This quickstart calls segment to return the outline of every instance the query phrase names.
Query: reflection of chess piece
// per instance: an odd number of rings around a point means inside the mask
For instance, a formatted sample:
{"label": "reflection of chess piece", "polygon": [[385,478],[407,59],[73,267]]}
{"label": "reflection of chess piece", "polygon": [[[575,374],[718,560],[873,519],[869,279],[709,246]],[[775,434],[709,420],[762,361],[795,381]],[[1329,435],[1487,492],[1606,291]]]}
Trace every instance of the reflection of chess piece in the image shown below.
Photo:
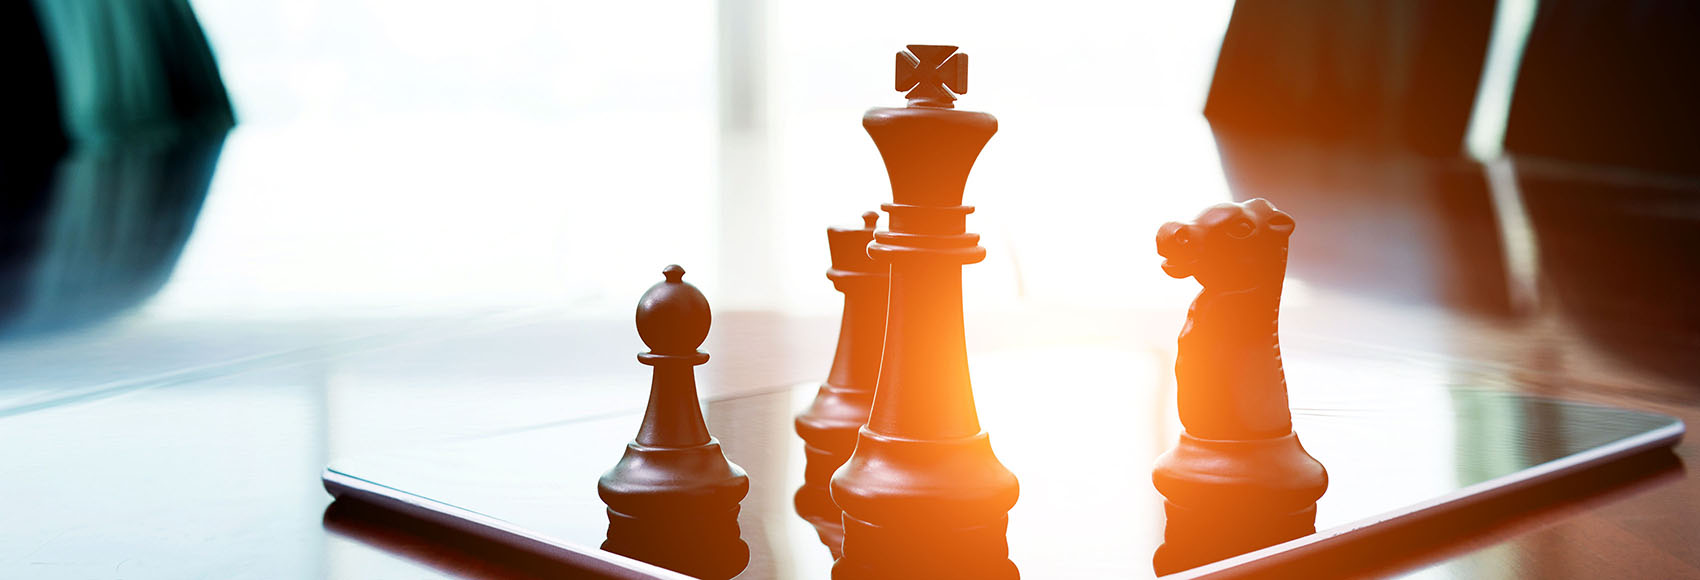
{"label": "reflection of chess piece", "polygon": [[1018,497],[1017,479],[998,461],[978,420],[968,373],[961,294],[961,266],[982,260],[986,251],[977,245],[978,235],[965,232],[965,217],[974,208],[960,205],[967,176],[975,158],[998,126],[990,114],[951,110],[952,93],[966,90],[966,55],[952,55],[956,47],[911,45],[909,53],[898,53],[898,90],[912,89],[908,108],[874,108],[864,115],[864,126],[876,143],[890,175],[895,202],[881,206],[890,214],[889,231],[877,231],[867,253],[889,266],[890,290],[883,356],[871,414],[852,455],[831,481],[831,497],[844,510],[844,551],[834,568],[834,578],[1013,578],[1019,574],[1007,556],[1007,513]]}
{"label": "reflection of chess piece", "polygon": [[1160,576],[1182,571],[1308,535],[1314,532],[1315,503],[1298,512],[1279,514],[1269,511],[1236,509],[1231,512],[1224,510],[1187,510],[1165,501],[1164,543],[1157,548],[1153,558],[1153,570]]}
{"label": "reflection of chess piece", "polygon": [[639,432],[620,461],[599,480],[599,494],[607,505],[610,527],[603,549],[703,578],[731,578],[748,565],[749,548],[741,539],[738,524],[739,504],[750,488],[745,471],[725,458],[718,441],[707,432],[697,395],[693,367],[707,362],[709,355],[697,350],[707,335],[712,317],[707,301],[695,287],[681,280],[685,270],[673,264],[664,270],[666,280],[651,287],[640,300],[636,318],[640,336],[652,351],[638,354],[639,361],[654,368],[649,403]]}
{"label": "reflection of chess piece", "polygon": [[1179,410],[1184,430],[1176,447],[1157,459],[1152,481],[1166,499],[1166,544],[1157,557],[1159,573],[1192,566],[1298,537],[1314,529],[1315,504],[1327,487],[1327,471],[1304,450],[1293,432],[1278,342],[1277,317],[1293,220],[1264,199],[1255,199],[1239,204],[1225,203],[1210,207],[1191,224],[1167,223],[1156,237],[1164,271],[1175,278],[1194,277],[1203,287],[1188,313],[1188,321],[1179,338],[1176,368]]}
{"label": "reflection of chess piece", "polygon": [[845,297],[837,350],[830,373],[810,407],[795,418],[796,430],[804,440],[807,459],[804,484],[796,493],[795,502],[798,513],[813,525],[836,559],[840,553],[843,531],[840,509],[830,499],[828,486],[832,475],[849,457],[855,446],[858,431],[867,421],[874,394],[883,345],[888,277],[885,266],[868,258],[867,247],[873,236],[878,213],[870,212],[863,215],[864,228],[828,228],[828,235],[833,265],[826,275]]}

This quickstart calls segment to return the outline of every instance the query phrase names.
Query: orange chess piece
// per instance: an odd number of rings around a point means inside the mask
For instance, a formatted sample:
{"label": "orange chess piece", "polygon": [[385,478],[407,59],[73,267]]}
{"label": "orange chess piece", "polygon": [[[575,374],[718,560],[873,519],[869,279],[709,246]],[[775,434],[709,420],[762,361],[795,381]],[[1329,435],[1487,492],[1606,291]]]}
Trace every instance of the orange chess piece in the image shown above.
{"label": "orange chess piece", "polygon": [[966,217],[974,208],[961,204],[967,177],[976,157],[998,127],[992,114],[952,110],[953,93],[966,91],[966,57],[950,46],[912,45],[897,58],[899,90],[911,89],[907,108],[872,108],[862,122],[878,147],[890,176],[894,200],[881,206],[890,216],[888,230],[875,233],[867,254],[889,266],[890,288],[885,340],[877,387],[867,425],[861,429],[854,453],[831,479],[831,498],[844,510],[844,552],[833,568],[834,578],[1018,578],[1007,551],[1008,510],[1016,503],[1018,488],[1016,477],[999,462],[979,422],[969,378],[962,306],[961,267],[984,259],[977,234],[966,233]]}
{"label": "orange chess piece", "polygon": [[1157,552],[1154,563],[1161,575],[1295,538],[1314,531],[1315,505],[1328,486],[1325,467],[1305,451],[1292,427],[1277,330],[1278,312],[1293,219],[1262,198],[1238,204],[1226,203],[1210,207],[1191,223],[1167,223],[1156,237],[1165,272],[1176,278],[1193,277],[1204,287],[1189,309],[1187,322],[1179,338],[1176,367],[1178,408],[1184,429],[1177,445],[1158,459],[1153,474],[1154,485],[1165,498],[1165,543]]}

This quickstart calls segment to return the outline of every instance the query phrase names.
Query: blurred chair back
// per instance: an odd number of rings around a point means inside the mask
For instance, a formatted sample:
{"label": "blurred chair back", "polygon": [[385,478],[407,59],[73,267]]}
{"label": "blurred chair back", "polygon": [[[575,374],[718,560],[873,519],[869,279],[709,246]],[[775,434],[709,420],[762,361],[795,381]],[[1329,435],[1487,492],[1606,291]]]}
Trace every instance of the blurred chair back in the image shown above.
{"label": "blurred chair back", "polygon": [[27,27],[31,21],[39,26],[55,76],[62,124],[73,142],[178,129],[224,130],[235,123],[231,105],[203,31],[186,0],[35,0],[15,3],[33,5],[36,17],[6,27]]}
{"label": "blurred chair back", "polygon": [[1218,59],[1204,114],[1216,130],[1450,155],[1460,154],[1493,25],[1495,3],[1476,0],[1441,0],[1378,2],[1355,0],[1312,0],[1290,1],[1241,0],[1235,5]]}
{"label": "blurred chair back", "polygon": [[1505,149],[1513,153],[1575,162],[1700,175],[1700,5],[1687,0],[1541,0],[1522,58],[1506,128]]}
{"label": "blurred chair back", "polygon": [[[7,130],[4,146],[8,156],[27,154],[50,159],[62,152],[66,139],[59,108],[60,97],[54,70],[33,2],[0,2],[0,50],[9,55],[8,92],[10,105],[5,112]],[[21,185],[14,187],[7,172],[0,172],[0,189],[7,192],[26,187]]]}
{"label": "blurred chair back", "polygon": [[11,50],[7,142],[0,152],[0,339],[71,328],[104,320],[146,301],[168,281],[206,198],[225,135],[234,122],[231,106],[202,29],[185,0],[26,0],[0,6],[0,44]]}

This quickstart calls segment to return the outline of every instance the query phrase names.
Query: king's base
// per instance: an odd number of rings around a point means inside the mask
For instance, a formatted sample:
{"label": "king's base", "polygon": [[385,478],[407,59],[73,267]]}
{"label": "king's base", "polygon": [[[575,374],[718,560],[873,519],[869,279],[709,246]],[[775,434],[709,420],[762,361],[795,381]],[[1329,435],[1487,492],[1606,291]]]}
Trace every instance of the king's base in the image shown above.
{"label": "king's base", "polygon": [[1247,510],[1243,509],[1187,509],[1165,501],[1164,543],[1157,549],[1153,558],[1153,567],[1158,575],[1165,575],[1277,544],[1313,533],[1316,513],[1314,504],[1292,512]]}
{"label": "king's base", "polygon": [[943,439],[912,439],[887,435],[864,426],[852,457],[833,475],[830,486],[832,499],[846,512],[862,520],[907,529],[914,527],[937,527],[942,525],[971,526],[1005,519],[1019,496],[1019,484],[1015,476],[996,458],[985,431],[966,437]]}
{"label": "king's base", "polygon": [[750,554],[748,546],[741,538],[737,519],[738,509],[734,508],[728,512],[709,514],[685,514],[680,517],[638,518],[608,509],[609,525],[607,537],[600,549],[707,580],[724,580],[734,577],[748,565]]}
{"label": "king's base", "polygon": [[831,499],[829,490],[825,485],[803,484],[794,495],[794,504],[798,515],[815,528],[822,544],[828,548],[835,560],[841,556],[844,531],[842,520],[842,512]]}
{"label": "king's base", "polygon": [[832,575],[835,580],[971,579],[1012,580],[1019,578],[1018,568],[1009,560],[1006,537],[1007,517],[985,526],[961,528],[886,527],[866,522],[845,514],[843,554],[833,566]]}

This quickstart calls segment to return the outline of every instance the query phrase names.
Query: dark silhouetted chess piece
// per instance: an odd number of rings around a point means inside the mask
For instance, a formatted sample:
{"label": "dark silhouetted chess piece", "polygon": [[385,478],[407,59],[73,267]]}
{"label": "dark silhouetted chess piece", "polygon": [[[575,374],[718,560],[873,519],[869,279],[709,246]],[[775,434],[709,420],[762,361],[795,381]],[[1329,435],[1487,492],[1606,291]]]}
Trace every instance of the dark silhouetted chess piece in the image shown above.
{"label": "dark silhouetted chess piece", "polygon": [[1305,451],[1292,428],[1277,331],[1278,308],[1285,272],[1288,243],[1295,222],[1264,199],[1253,199],[1240,204],[1226,203],[1209,207],[1193,223],[1166,223],[1156,235],[1165,273],[1177,278],[1193,277],[1204,287],[1192,305],[1179,339],[1176,367],[1178,407],[1184,430],[1177,445],[1158,459],[1153,474],[1154,485],[1165,498],[1165,542],[1153,560],[1160,575],[1302,536],[1314,530],[1315,504],[1328,487],[1324,466]]}
{"label": "dark silhouetted chess piece", "polygon": [[866,212],[862,228],[827,228],[832,264],[827,276],[845,297],[837,349],[830,372],[810,407],[796,417],[795,428],[804,441],[807,460],[804,485],[796,492],[795,504],[799,514],[813,525],[836,559],[840,554],[843,532],[840,508],[830,499],[829,482],[834,472],[848,459],[855,446],[858,432],[867,421],[874,396],[884,338],[888,283],[888,267],[871,259],[866,252],[879,216],[874,212]]}
{"label": "dark silhouetted chess piece", "polygon": [[1019,575],[1007,552],[1008,511],[1018,499],[1018,480],[997,459],[978,419],[967,364],[961,288],[961,267],[984,259],[977,235],[965,231],[966,216],[974,208],[961,205],[966,179],[977,155],[997,129],[997,119],[986,113],[952,110],[953,94],[966,91],[966,57],[950,46],[911,45],[897,57],[897,90],[910,89],[908,108],[871,108],[862,121],[882,155],[891,180],[894,202],[881,205],[890,214],[889,230],[876,232],[867,250],[872,258],[889,266],[890,288],[884,348],[872,410],[851,457],[831,480],[831,498],[844,510],[844,549],[833,570],[834,578],[1015,578]]}
{"label": "dark silhouetted chess piece", "polygon": [[606,504],[610,525],[602,549],[703,578],[730,578],[744,569],[749,559],[749,547],[741,540],[738,521],[740,503],[750,488],[745,471],[725,458],[718,441],[707,432],[694,381],[694,366],[707,362],[708,354],[697,350],[710,331],[711,313],[707,300],[693,285],[683,282],[684,269],[672,264],[664,270],[666,280],[651,287],[640,300],[635,318],[639,334],[651,351],[637,355],[640,362],[653,367],[651,394],[640,430],[620,461],[599,480],[598,493]]}

